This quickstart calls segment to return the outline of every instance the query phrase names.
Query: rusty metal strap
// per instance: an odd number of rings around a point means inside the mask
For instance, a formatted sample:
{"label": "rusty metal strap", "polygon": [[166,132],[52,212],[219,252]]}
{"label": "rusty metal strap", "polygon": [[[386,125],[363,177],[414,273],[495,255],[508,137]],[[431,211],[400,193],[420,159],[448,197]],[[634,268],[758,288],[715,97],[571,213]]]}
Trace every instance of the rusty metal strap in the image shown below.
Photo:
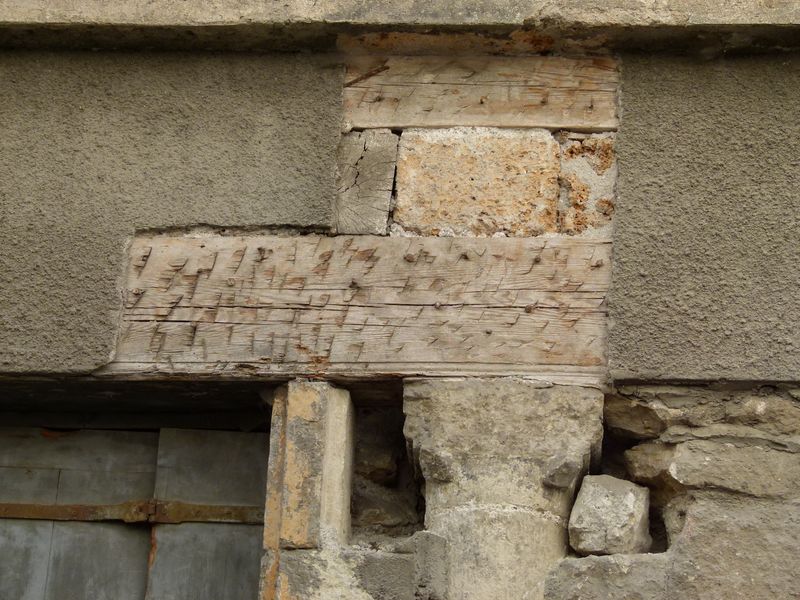
{"label": "rusty metal strap", "polygon": [[170,501],[160,501],[151,500],[103,505],[48,505],[17,503],[0,503],[0,518],[47,520],[62,521],[122,521],[128,523],[137,523],[141,522],[174,524],[188,522],[263,524],[264,507],[250,506],[205,505]]}

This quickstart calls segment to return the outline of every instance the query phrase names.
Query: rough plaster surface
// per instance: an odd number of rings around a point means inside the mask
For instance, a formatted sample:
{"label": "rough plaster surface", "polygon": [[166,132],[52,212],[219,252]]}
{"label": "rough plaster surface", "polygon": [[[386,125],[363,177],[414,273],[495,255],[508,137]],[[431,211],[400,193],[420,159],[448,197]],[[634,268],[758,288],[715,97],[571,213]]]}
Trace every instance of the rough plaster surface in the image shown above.
{"label": "rough plaster surface", "polygon": [[685,58],[628,55],[624,59],[622,94],[624,110],[618,144],[619,177],[615,231],[614,268],[610,307],[610,369],[615,379],[737,379],[796,380],[800,365],[800,244],[797,240],[800,222],[800,94],[800,55],[785,54],[704,62]]}
{"label": "rough plaster surface", "polygon": [[207,224],[225,226],[257,226],[275,224],[328,227],[335,184],[335,159],[340,123],[341,71],[330,58],[309,56],[64,53],[0,53],[0,231],[5,247],[0,256],[0,371],[88,371],[109,360],[120,302],[117,288],[126,242],[136,229]]}

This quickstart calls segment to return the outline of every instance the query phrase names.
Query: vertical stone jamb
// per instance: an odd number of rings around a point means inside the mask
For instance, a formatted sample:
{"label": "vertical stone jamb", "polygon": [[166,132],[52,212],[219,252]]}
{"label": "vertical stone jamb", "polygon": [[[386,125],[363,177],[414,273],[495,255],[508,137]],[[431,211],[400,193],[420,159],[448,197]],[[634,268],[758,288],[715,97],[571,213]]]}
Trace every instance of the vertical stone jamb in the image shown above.
{"label": "vertical stone jamb", "polygon": [[291,577],[286,572],[286,562],[308,562],[319,568],[315,550],[335,549],[346,544],[350,533],[350,499],[353,462],[353,413],[349,392],[322,382],[295,380],[278,389],[275,394],[272,415],[264,538],[265,556],[262,575],[262,600],[272,600],[303,597],[301,591],[292,589]]}

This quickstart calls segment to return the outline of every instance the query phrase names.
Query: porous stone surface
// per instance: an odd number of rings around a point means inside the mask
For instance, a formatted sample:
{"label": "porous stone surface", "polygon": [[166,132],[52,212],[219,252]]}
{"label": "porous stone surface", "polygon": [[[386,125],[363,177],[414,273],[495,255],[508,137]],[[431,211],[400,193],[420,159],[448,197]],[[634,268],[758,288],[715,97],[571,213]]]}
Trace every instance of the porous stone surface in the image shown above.
{"label": "porous stone surface", "polygon": [[449,128],[445,129],[408,129],[401,136],[397,168],[397,196],[393,219],[399,225],[410,232],[425,235],[491,236],[497,234],[513,236],[528,236],[558,231],[557,205],[559,194],[559,146],[548,131],[535,129]]}
{"label": "porous stone surface", "polygon": [[121,302],[117,281],[121,275],[127,241],[136,230],[200,225],[239,226],[289,225],[327,227],[331,222],[331,206],[335,191],[335,156],[339,139],[342,74],[333,59],[317,56],[215,54],[3,52],[0,56],[0,115],[0,230],[5,246],[0,255],[0,372],[87,372],[110,360]]}
{"label": "porous stone surface", "polygon": [[715,380],[794,380],[800,368],[800,319],[790,317],[800,312],[800,296],[795,292],[800,282],[800,246],[797,242],[800,171],[796,161],[800,148],[796,117],[800,109],[800,56],[795,53],[709,61],[660,55],[628,55],[623,57],[622,93],[624,110],[617,146],[620,173],[615,217],[613,282],[609,305],[611,326],[609,333],[610,369],[614,379]]}
{"label": "porous stone surface", "polygon": [[617,167],[614,149],[614,133],[586,134],[563,133],[558,136],[561,146],[560,185],[559,232],[572,235],[588,232],[597,236],[610,236],[612,219],[615,208],[615,188],[617,176]]}
{"label": "porous stone surface", "polygon": [[628,469],[635,480],[645,482],[655,482],[675,488],[708,488],[729,490],[753,496],[783,498],[791,500],[800,500],[800,456],[795,452],[775,449],[752,444],[745,440],[695,440],[672,444],[653,442],[638,445],[625,453]]}
{"label": "porous stone surface", "polygon": [[658,555],[629,555],[589,556],[582,558],[570,558],[562,560],[554,570],[549,574],[545,584],[545,599],[550,600],[663,600],[666,583],[669,559],[665,554]]}
{"label": "porous stone surface", "polygon": [[[567,550],[566,522],[578,478],[587,470],[592,457],[598,455],[602,432],[602,394],[594,389],[551,385],[519,378],[469,379],[407,380],[404,387],[405,432],[425,478],[426,529],[447,539],[448,598],[540,599],[544,574]],[[580,465],[559,480],[557,488],[542,481],[553,471],[553,464],[573,461]]]}
{"label": "porous stone surface", "polygon": [[334,229],[341,234],[386,234],[391,204],[398,143],[399,137],[387,129],[377,129],[358,132],[350,132],[343,136],[338,152],[337,196],[334,211]]}
{"label": "porous stone surface", "polygon": [[652,542],[649,532],[649,490],[630,482],[606,475],[584,477],[569,519],[569,538],[571,547],[580,554],[593,554],[640,553],[648,551]]}

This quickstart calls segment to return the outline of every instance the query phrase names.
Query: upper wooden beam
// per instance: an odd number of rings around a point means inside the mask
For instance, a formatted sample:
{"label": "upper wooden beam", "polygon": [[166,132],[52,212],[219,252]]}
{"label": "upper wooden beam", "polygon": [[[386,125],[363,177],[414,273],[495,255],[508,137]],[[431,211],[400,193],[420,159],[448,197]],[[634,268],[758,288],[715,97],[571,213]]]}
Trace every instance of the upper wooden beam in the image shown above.
{"label": "upper wooden beam", "polygon": [[530,127],[581,131],[613,131],[618,127],[617,102],[619,75],[617,62],[610,57],[594,58],[473,56],[469,57],[435,56],[394,56],[389,58],[353,57],[348,62],[344,93],[345,124],[351,128],[453,127],[458,126]]}
{"label": "upper wooden beam", "polygon": [[609,240],[517,238],[393,238],[364,236],[320,237],[229,236],[183,237],[139,237],[133,242],[117,355],[106,372],[131,375],[265,376],[278,379],[295,376],[389,377],[419,375],[531,375],[566,383],[599,383],[605,371],[606,296],[610,272],[610,244]]}

